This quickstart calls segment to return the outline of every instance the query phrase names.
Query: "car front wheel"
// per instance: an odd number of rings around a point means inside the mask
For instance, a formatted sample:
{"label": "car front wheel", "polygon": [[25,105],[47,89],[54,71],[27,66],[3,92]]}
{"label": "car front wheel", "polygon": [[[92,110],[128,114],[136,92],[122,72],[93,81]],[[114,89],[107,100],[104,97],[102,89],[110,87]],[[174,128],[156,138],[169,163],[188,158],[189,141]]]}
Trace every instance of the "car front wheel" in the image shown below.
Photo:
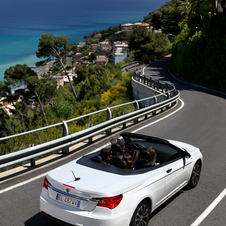
{"label": "car front wheel", "polygon": [[192,172],[190,180],[188,186],[190,187],[188,188],[192,188],[196,187],[199,181],[200,176],[201,172],[201,162],[199,161],[197,161],[194,166]]}
{"label": "car front wheel", "polygon": [[149,221],[150,207],[149,203],[145,200],[141,202],[137,207],[133,215],[130,226],[147,226]]}

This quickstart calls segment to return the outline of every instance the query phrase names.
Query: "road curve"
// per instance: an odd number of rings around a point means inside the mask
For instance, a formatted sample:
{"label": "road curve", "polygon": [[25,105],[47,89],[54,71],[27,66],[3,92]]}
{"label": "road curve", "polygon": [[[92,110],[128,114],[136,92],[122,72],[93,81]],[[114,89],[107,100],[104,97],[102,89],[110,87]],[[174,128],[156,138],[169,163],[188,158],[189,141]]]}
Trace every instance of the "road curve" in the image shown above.
{"label": "road curve", "polygon": [[[173,84],[180,93],[181,100],[184,102],[184,107],[174,115],[142,131],[143,133],[166,138],[178,140],[193,144],[201,149],[204,157],[204,165],[200,181],[198,187],[190,191],[184,191],[180,193],[167,205],[160,211],[152,217],[150,225],[154,226],[173,225],[187,226],[192,224],[202,213],[217,197],[226,187],[226,180],[225,176],[226,168],[226,117],[226,95],[210,90],[190,84],[187,84],[176,79],[168,72],[170,61],[170,56],[150,64],[145,69],[145,75],[160,80]],[[213,211],[200,225],[212,225],[216,226],[224,225],[226,221],[225,214],[221,214],[226,206],[226,199],[225,197]]]}
{"label": "road curve", "polygon": [[[226,172],[226,141],[225,137],[226,131],[226,95],[192,85],[181,82],[172,76],[168,71],[170,61],[170,57],[167,57],[147,65],[144,70],[146,75],[172,84],[180,91],[181,99],[176,108],[153,119],[139,124],[135,127],[128,129],[128,131],[135,131],[149,135],[182,141],[193,144],[201,149],[204,156],[204,165],[199,184],[194,190],[183,190],[177,194],[166,203],[151,214],[149,226],[189,226],[198,218],[226,187],[225,170]],[[32,226],[46,225],[51,226],[56,224],[43,217],[39,212],[39,197],[44,176],[51,167],[36,172],[1,185],[0,191],[0,225],[9,226],[19,225]],[[213,210],[200,224],[202,226],[207,225],[222,226],[226,221],[226,217],[223,211],[226,206],[226,198],[223,198],[219,204]],[[15,188],[10,187],[24,182],[24,184]],[[96,148],[107,143],[104,142],[97,145]],[[9,190],[1,193],[5,188],[12,188]],[[156,120],[160,120],[156,123],[152,123]],[[165,117],[170,113],[170,117]],[[32,182],[28,181],[33,178]]]}

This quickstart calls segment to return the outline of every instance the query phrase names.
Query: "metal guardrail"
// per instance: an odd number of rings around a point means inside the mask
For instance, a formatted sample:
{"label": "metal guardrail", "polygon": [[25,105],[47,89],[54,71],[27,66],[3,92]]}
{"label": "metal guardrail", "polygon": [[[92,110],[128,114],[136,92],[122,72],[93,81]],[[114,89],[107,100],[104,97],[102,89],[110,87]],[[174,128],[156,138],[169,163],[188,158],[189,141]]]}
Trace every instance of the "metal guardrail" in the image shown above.
{"label": "metal guardrail", "polygon": [[122,66],[120,67],[121,71],[126,71],[124,70],[130,69],[134,67],[136,67],[140,64],[136,61]]}
{"label": "metal guardrail", "polygon": [[[52,125],[41,128],[34,130],[1,138],[0,137],[0,141],[1,141],[33,133],[50,128],[59,126],[63,126],[63,133],[62,137],[51,141],[11,153],[0,156],[0,169],[25,161],[30,160],[32,165],[34,166],[35,162],[34,158],[57,150],[62,149],[62,153],[67,154],[69,153],[69,147],[75,144],[87,139],[92,140],[92,137],[105,131],[109,136],[111,133],[111,129],[120,125],[126,126],[126,122],[134,120],[134,123],[137,123],[139,118],[151,113],[155,114],[157,110],[162,110],[167,109],[174,104],[179,97],[179,93],[174,86],[168,84],[164,84],[141,75],[141,71],[137,70],[134,74],[133,79],[139,83],[148,86],[157,91],[161,92],[160,94],[150,97],[115,106],[110,107],[75,118]],[[105,111],[107,115],[106,121],[97,125],[93,125],[93,126],[84,130],[71,134],[69,132],[68,123],[74,121],[96,114],[100,113]],[[134,107],[134,111],[120,116],[115,118],[112,117],[112,109],[128,105],[133,103]],[[141,103],[147,100],[152,100],[152,105],[141,108]]]}

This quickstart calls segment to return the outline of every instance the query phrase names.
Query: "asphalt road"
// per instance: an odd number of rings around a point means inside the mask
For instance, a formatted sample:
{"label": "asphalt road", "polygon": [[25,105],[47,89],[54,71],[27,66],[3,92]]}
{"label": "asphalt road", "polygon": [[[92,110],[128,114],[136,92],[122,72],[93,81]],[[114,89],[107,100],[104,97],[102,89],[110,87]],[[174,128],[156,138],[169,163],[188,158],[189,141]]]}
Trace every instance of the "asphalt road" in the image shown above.
{"label": "asphalt road", "polygon": [[[226,95],[195,86],[190,84],[186,84],[177,80],[168,73],[169,63],[169,56],[159,61],[152,63],[145,68],[145,75],[167,82],[174,84],[181,94],[181,99],[176,107],[168,112],[149,120],[140,123],[135,127],[127,129],[130,131],[136,131],[139,133],[187,142],[201,148],[204,158],[204,166],[198,186],[192,190],[183,190],[173,197],[165,204],[152,213],[149,225],[156,226],[188,226],[192,225],[209,226],[220,226],[225,225],[226,219],[225,213],[226,203],[226,197],[223,197],[215,208],[209,209],[209,214],[207,214],[196,224],[196,219],[203,216],[203,213],[226,187],[226,180],[225,176],[226,168],[226,136],[225,138],[226,130]],[[39,212],[39,197],[44,177],[47,171],[59,165],[60,164],[46,168],[2,185],[0,189],[0,225],[9,226],[18,226],[22,225],[31,226],[51,226],[56,224],[45,218]],[[23,182],[29,183],[13,188],[12,186]],[[95,148],[105,145],[107,141],[98,144]],[[12,189],[3,193],[1,191],[7,187]],[[29,182],[30,178],[34,181]],[[160,120],[155,123],[155,120]]]}

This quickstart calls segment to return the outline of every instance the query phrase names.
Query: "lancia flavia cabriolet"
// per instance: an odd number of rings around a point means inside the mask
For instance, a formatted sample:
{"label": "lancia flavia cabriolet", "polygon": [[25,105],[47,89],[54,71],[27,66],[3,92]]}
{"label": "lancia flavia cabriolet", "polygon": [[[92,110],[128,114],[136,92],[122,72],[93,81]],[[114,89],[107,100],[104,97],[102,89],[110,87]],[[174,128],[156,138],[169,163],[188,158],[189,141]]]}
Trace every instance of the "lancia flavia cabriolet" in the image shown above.
{"label": "lancia flavia cabriolet", "polygon": [[[100,151],[88,154],[78,159],[72,161],[49,172],[44,180],[40,198],[40,210],[44,215],[49,217],[53,220],[69,225],[84,226],[143,226],[148,225],[150,214],[163,203],[184,187],[195,188],[198,183],[203,163],[203,157],[198,147],[181,142],[132,133],[122,133],[121,136],[124,141],[125,145],[124,149],[117,143],[116,139],[109,143],[109,148],[111,153],[110,160],[104,164],[101,158]],[[134,162],[134,167],[129,170],[123,158],[124,155],[131,156]],[[156,164],[149,164],[151,160],[150,153],[146,150],[151,147],[156,151]]]}

